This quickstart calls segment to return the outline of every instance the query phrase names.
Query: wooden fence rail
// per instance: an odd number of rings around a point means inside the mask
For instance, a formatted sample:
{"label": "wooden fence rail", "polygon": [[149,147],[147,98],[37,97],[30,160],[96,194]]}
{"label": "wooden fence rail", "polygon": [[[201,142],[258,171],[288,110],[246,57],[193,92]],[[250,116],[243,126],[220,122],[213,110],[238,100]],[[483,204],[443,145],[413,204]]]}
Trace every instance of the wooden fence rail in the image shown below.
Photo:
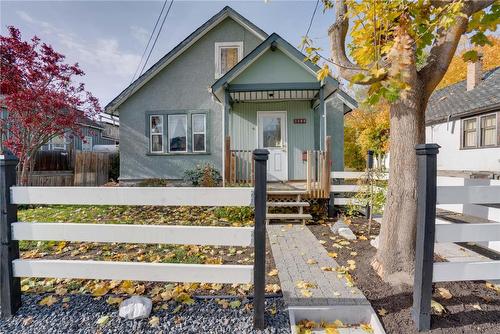
{"label": "wooden fence rail", "polygon": [[[0,304],[2,317],[6,318],[15,314],[21,303],[20,277],[36,277],[122,280],[224,283],[254,283],[254,327],[260,329],[265,327],[264,315],[265,281],[266,272],[265,263],[266,252],[265,237],[266,205],[266,168],[269,151],[265,150],[255,150],[252,157],[255,162],[255,188],[180,188],[72,187],[15,187],[16,176],[15,169],[18,160],[13,156],[0,155],[0,255]],[[255,228],[237,227],[161,226],[106,224],[48,223],[17,222],[17,204],[63,204],[86,205],[152,205],[175,206],[179,205],[200,206],[253,206],[255,210]],[[254,265],[220,265],[122,262],[70,260],[37,260],[19,259],[19,240],[51,240],[97,242],[186,244],[240,246],[254,246]]]}
{"label": "wooden fence rail", "polygon": [[[431,326],[431,303],[433,282],[476,280],[493,280],[500,279],[500,261],[491,261],[447,262],[433,263],[434,243],[447,242],[500,241],[500,219],[487,223],[450,224],[435,217],[437,204],[446,207],[472,205],[477,206],[481,204],[500,204],[500,185],[465,185],[472,184],[477,181],[455,180],[451,182],[460,182],[462,184],[437,186],[438,182],[442,184],[449,184],[449,180],[438,181],[437,174],[437,156],[439,148],[438,144],[425,144],[417,146],[416,151],[418,159],[417,208],[417,227],[416,254],[412,316],[419,331],[429,330]],[[480,214],[485,210],[478,210]]]}

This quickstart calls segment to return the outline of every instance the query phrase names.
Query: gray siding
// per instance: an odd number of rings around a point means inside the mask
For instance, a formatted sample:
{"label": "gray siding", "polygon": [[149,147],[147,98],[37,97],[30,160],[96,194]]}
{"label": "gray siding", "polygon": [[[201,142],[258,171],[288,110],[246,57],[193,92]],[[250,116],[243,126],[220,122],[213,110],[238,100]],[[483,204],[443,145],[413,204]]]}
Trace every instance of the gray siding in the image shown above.
{"label": "gray siding", "polygon": [[[82,136],[91,136],[92,138],[92,145],[115,145],[116,142],[117,141],[102,137],[102,130],[100,129],[91,128],[87,127],[83,127],[81,128],[82,134]],[[74,149],[77,150],[81,150],[82,148],[82,144],[83,140],[79,137],[75,137],[74,140]]]}
{"label": "gray siding", "polygon": [[[244,55],[246,55],[261,42],[257,37],[229,17],[204,36],[125,101],[119,108],[120,118],[120,155],[121,163],[120,179],[125,180],[130,180],[150,178],[160,178],[179,179],[183,177],[184,171],[203,163],[210,163],[220,170],[222,166],[222,106],[215,102],[208,89],[215,81],[215,42],[225,42],[244,41]],[[161,155],[149,155],[149,140],[147,136],[146,114],[158,113],[169,113],[178,110],[209,112],[208,137],[212,148],[209,154]],[[192,139],[188,133],[188,140]]]}

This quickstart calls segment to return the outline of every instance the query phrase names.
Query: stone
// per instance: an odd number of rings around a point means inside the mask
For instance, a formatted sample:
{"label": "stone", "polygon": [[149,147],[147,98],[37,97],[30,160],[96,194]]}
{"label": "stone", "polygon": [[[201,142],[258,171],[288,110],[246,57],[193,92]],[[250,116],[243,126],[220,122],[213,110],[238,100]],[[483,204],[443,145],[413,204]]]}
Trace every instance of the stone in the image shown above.
{"label": "stone", "polygon": [[357,238],[356,237],[352,231],[342,220],[338,220],[335,224],[333,224],[331,228],[332,232],[338,234],[344,238],[350,240],[354,240]]}
{"label": "stone", "polygon": [[377,249],[378,249],[379,245],[379,236],[376,236],[375,238],[370,241],[370,244]]}
{"label": "stone", "polygon": [[151,312],[152,306],[152,302],[149,298],[140,296],[134,296],[125,300],[120,304],[119,311],[119,315],[120,317],[132,320],[139,319],[148,318]]}

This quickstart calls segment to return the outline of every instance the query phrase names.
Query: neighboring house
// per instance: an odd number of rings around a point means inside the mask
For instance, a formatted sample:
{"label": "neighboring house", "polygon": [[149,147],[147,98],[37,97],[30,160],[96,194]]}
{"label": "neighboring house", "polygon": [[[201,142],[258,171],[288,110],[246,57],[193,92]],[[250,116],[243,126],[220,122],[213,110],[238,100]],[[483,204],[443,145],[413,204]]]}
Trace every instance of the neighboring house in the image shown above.
{"label": "neighboring house", "polygon": [[432,95],[429,101],[426,116],[426,141],[441,145],[438,157],[438,169],[443,173],[471,175],[476,174],[485,174],[490,177],[500,178],[500,66],[483,73],[480,59],[477,63],[468,63],[467,79],[439,90]]}
{"label": "neighboring house", "polygon": [[99,122],[86,118],[78,122],[82,137],[76,135],[68,134],[52,138],[47,144],[42,146],[41,151],[68,151],[72,150],[77,151],[93,151],[96,145],[118,145],[119,140],[118,135],[118,131],[119,123],[108,115],[99,118]]}
{"label": "neighboring house", "polygon": [[356,102],[340,89],[338,82],[330,77],[319,83],[316,78],[317,65],[304,61],[305,56],[276,33],[269,35],[229,7],[225,7],[169,52],[107,105],[105,112],[120,116],[120,181],[125,184],[155,178],[178,180],[183,178],[185,171],[209,162],[222,172],[228,164],[226,148],[228,142],[231,153],[246,152],[244,164],[250,169],[251,150],[261,146],[271,151],[268,167],[270,180],[304,180],[306,176],[305,150],[323,150],[325,135],[332,138],[332,170],[343,170],[343,122],[345,113],[356,107]]}

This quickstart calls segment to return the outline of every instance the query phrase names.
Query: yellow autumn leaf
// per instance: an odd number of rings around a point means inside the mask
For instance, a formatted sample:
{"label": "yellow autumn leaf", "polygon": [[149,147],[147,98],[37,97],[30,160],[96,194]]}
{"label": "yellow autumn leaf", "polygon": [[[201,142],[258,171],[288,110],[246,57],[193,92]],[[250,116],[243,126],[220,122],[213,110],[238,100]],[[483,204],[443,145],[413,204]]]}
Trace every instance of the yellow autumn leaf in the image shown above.
{"label": "yellow autumn leaf", "polygon": [[384,316],[388,314],[388,311],[384,308],[380,308],[382,309],[378,309],[377,312],[380,316]]}
{"label": "yellow autumn leaf", "polygon": [[280,285],[276,284],[269,284],[265,286],[265,291],[268,293],[277,293],[282,290],[281,289]]}
{"label": "yellow autumn leaf", "polygon": [[312,292],[310,290],[306,289],[301,289],[300,291],[303,296],[308,298],[312,296]]}
{"label": "yellow autumn leaf", "polygon": [[106,315],[107,316],[103,316],[99,318],[96,322],[96,324],[101,325],[99,326],[103,326],[109,321],[110,317]]}
{"label": "yellow autumn leaf", "polygon": [[270,277],[278,275],[278,270],[276,269],[271,270],[268,274],[268,276],[272,276]]}
{"label": "yellow autumn leaf", "polygon": [[357,238],[360,240],[368,240],[366,236],[362,235],[361,235]]}
{"label": "yellow autumn leaf", "polygon": [[326,63],[321,69],[317,71],[317,80],[320,81],[324,80],[329,74],[330,72],[329,66]]}
{"label": "yellow autumn leaf", "polygon": [[360,327],[362,330],[368,333],[374,333],[374,331],[370,324],[361,324]]}
{"label": "yellow autumn leaf", "polygon": [[333,267],[329,267],[325,266],[326,267],[321,267],[322,272],[323,271],[327,271],[329,272],[334,271],[334,268]]}
{"label": "yellow autumn leaf", "polygon": [[148,322],[151,327],[158,327],[158,326],[160,322],[160,321],[159,317],[155,316],[154,316],[148,321],[150,322]]}
{"label": "yellow autumn leaf", "polygon": [[326,328],[325,329],[325,334],[339,334],[339,332],[336,328],[332,327],[328,327]]}
{"label": "yellow autumn leaf", "polygon": [[329,251],[328,256],[332,258],[337,258],[338,256],[339,255],[335,252],[330,252]]}
{"label": "yellow autumn leaf", "polygon": [[453,297],[449,290],[441,287],[437,289],[437,290],[440,296],[445,299],[451,299]]}
{"label": "yellow autumn leaf", "polygon": [[435,300],[431,300],[431,307],[436,313],[441,314],[446,312],[446,311],[445,307],[436,301]]}
{"label": "yellow autumn leaf", "polygon": [[49,295],[41,300],[38,304],[42,306],[51,306],[59,301],[58,300],[58,299],[52,295]]}
{"label": "yellow autumn leaf", "polygon": [[96,284],[92,290],[92,294],[94,297],[98,297],[106,295],[109,291],[109,288],[107,284],[105,283],[99,283],[101,284]]}
{"label": "yellow autumn leaf", "polygon": [[317,264],[318,262],[316,260],[312,259],[308,259],[307,262],[307,264],[312,265],[313,264]]}
{"label": "yellow autumn leaf", "polygon": [[134,294],[135,292],[135,288],[133,282],[129,280],[126,280],[122,282],[120,286],[120,290],[125,293],[130,294]]}
{"label": "yellow autumn leaf", "polygon": [[123,298],[117,297],[109,297],[106,301],[109,305],[120,304],[123,300]]}

